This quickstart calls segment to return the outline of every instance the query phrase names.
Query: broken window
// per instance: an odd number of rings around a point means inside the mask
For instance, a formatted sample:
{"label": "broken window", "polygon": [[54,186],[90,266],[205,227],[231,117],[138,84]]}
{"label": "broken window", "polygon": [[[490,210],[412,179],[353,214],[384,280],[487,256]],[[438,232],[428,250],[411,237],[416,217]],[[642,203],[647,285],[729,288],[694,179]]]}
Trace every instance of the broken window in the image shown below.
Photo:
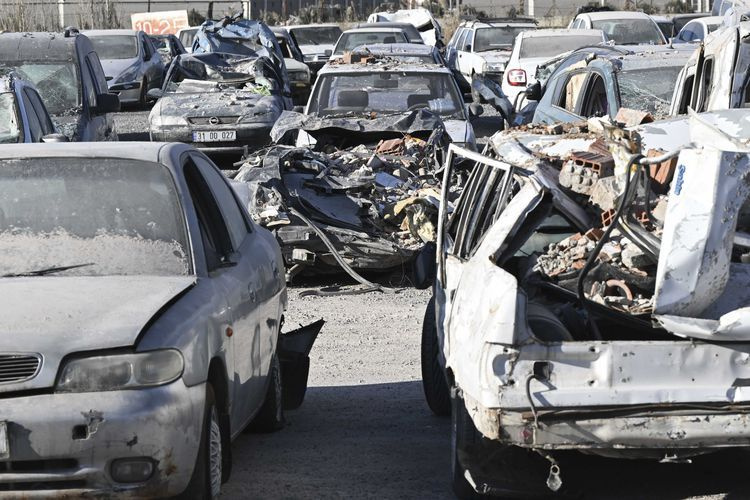
{"label": "broken window", "polygon": [[81,101],[77,66],[71,62],[41,62],[37,61],[27,62],[14,62],[4,61],[3,64],[19,74],[24,79],[31,81],[40,93],[50,114],[55,115],[62,115],[70,112],[79,106]]}
{"label": "broken window", "polygon": [[670,106],[676,81],[682,66],[664,64],[658,67],[625,69],[617,73],[617,79],[620,92],[620,107],[632,109],[649,113],[653,116],[657,117],[669,115]]}
{"label": "broken window", "polygon": [[33,159],[0,161],[0,255],[0,275],[68,265],[88,264],[69,272],[78,275],[184,275],[189,273],[189,249],[182,214],[173,180],[167,169],[161,165],[133,160],[96,158],[35,158]]}
{"label": "broken window", "polygon": [[558,106],[574,113],[576,112],[576,105],[584,83],[587,77],[587,72],[577,72],[572,74],[571,74],[566,82],[558,104]]}
{"label": "broken window", "polygon": [[711,90],[712,85],[713,57],[709,57],[705,59],[703,66],[700,89],[699,92],[698,112],[706,111]]}
{"label": "broken window", "polygon": [[324,116],[336,115],[346,113],[398,113],[423,108],[428,108],[435,113],[445,117],[456,116],[463,120],[464,109],[462,100],[458,94],[452,75],[438,72],[413,73],[374,71],[372,73],[332,74],[321,76],[316,92],[310,100],[309,113]]}
{"label": "broken window", "polygon": [[582,107],[581,114],[584,117],[599,117],[608,115],[609,109],[608,99],[603,77],[596,73],[592,73]]}
{"label": "broken window", "polygon": [[0,93],[0,143],[4,144],[21,142],[22,136],[22,132],[20,127],[17,113],[15,97],[13,93],[10,92]]}

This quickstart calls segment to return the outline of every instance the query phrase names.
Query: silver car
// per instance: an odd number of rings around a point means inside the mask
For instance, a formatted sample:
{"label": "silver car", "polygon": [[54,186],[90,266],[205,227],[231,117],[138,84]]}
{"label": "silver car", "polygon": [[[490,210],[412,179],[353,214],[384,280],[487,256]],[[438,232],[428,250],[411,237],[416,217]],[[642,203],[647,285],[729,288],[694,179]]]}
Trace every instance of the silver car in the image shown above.
{"label": "silver car", "polygon": [[119,29],[113,30],[91,30],[83,32],[91,41],[103,67],[110,92],[117,94],[122,104],[138,104],[142,106],[146,104],[148,90],[161,88],[165,73],[165,67],[160,55],[148,36],[142,31]]}
{"label": "silver car", "polygon": [[0,332],[0,496],[109,496],[166,497],[188,491],[189,498],[214,498],[229,475],[231,439],[247,427],[269,432],[283,426],[283,409],[299,406],[305,393],[309,349],[318,330],[305,329],[280,335],[287,298],[280,250],[270,233],[254,224],[239,204],[226,178],[203,154],[184,144],[144,143],[98,144],[95,152],[78,144],[8,145],[0,153]]}

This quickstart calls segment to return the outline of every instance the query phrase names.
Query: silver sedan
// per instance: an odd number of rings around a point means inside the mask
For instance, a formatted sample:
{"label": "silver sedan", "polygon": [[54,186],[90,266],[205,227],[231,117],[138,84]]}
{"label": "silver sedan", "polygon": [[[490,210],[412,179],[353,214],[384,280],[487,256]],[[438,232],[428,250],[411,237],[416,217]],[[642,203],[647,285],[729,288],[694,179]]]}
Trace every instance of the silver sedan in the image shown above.
{"label": "silver sedan", "polygon": [[323,322],[282,335],[281,330],[287,297],[280,250],[270,233],[254,224],[240,205],[228,181],[208,158],[188,145],[156,143],[99,143],[96,150],[74,144],[8,145],[0,153],[0,384],[0,496],[125,496],[214,498],[229,475],[231,439],[245,428],[268,432],[284,426],[283,410],[300,406],[305,391],[310,348]]}

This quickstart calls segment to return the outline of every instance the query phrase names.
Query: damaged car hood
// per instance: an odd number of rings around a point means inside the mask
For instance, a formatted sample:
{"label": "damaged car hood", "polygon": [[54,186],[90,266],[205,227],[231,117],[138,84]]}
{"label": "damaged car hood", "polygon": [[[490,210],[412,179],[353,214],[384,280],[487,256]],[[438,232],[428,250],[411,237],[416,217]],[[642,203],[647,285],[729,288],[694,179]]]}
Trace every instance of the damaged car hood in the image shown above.
{"label": "damaged car hood", "polygon": [[217,92],[193,93],[173,93],[165,94],[153,108],[152,113],[159,116],[177,116],[185,118],[199,116],[211,117],[216,116],[235,116],[239,119],[248,119],[256,116],[258,121],[268,121],[273,122],[275,118],[281,111],[281,107],[278,97],[261,95],[251,91],[233,90],[226,90]]}
{"label": "damaged car hood", "polygon": [[53,364],[67,354],[82,351],[132,346],[145,325],[170,301],[195,283],[194,277],[126,276],[54,277],[0,278],[0,317],[4,318],[0,326],[0,352],[32,352],[42,354],[47,364]]}

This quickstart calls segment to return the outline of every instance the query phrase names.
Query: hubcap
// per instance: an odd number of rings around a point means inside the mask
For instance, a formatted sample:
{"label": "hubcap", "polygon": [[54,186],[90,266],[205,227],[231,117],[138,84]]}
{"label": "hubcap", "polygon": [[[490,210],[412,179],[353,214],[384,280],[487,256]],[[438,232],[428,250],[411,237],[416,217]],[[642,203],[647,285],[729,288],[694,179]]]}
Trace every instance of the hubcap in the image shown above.
{"label": "hubcap", "polygon": [[218,420],[218,416],[216,408],[212,408],[209,432],[209,475],[211,494],[212,498],[218,497],[220,492],[222,475],[222,453],[221,432]]}

